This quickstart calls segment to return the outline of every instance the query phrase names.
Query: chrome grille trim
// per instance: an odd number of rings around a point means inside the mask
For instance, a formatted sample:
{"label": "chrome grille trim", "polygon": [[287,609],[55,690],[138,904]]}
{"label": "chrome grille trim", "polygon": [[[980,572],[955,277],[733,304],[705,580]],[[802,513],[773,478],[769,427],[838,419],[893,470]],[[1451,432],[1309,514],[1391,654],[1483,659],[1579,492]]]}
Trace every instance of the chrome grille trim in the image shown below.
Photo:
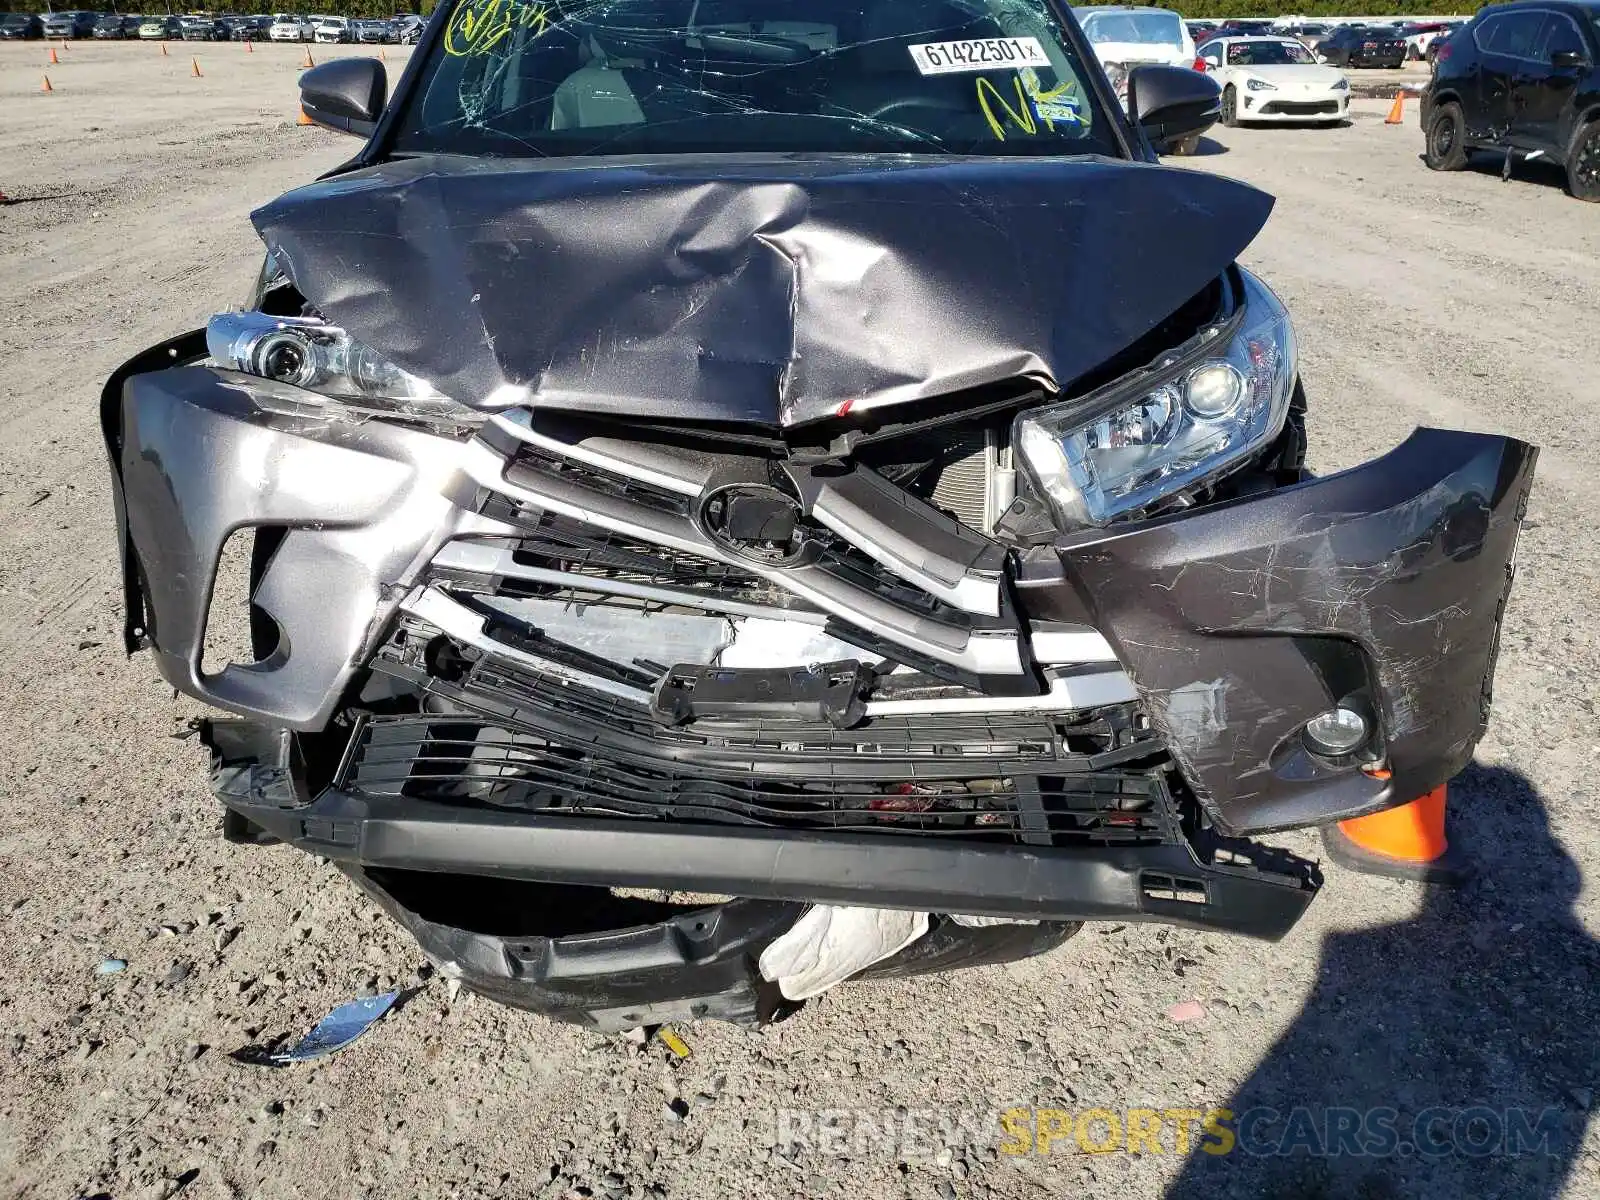
{"label": "chrome grille trim", "polygon": [[517,409],[490,417],[490,423],[507,433],[554,456],[570,458],[589,467],[690,497],[698,497],[709,481],[711,471],[705,467],[665,455],[647,453],[649,448],[607,439],[587,439],[574,443],[564,442],[536,431],[532,426],[533,417],[529,410]]}
{"label": "chrome grille trim", "polygon": [[627,536],[737,567],[784,588],[837,617],[924,656],[979,675],[1022,675],[1023,664],[1016,634],[1008,630],[967,630],[909,613],[890,602],[840,580],[815,564],[776,569],[732,554],[685,521],[618,498],[602,495],[549,476],[540,476],[536,487],[508,480],[506,460],[477,439],[467,446],[461,470],[476,484],[532,506]]}
{"label": "chrome grille trim", "polygon": [[[1136,700],[1135,688],[1124,671],[1114,670],[1054,676],[1048,693],[1037,696],[1005,697],[976,696],[866,702],[865,714],[868,718],[936,714],[1069,713]],[[652,700],[649,692],[597,676],[491,638],[484,630],[485,618],[436,587],[415,588],[400,604],[400,608],[459,642],[537,672],[563,684],[580,687],[647,708]]]}
{"label": "chrome grille trim", "polygon": [[[900,536],[869,511],[824,484],[810,510],[817,520],[886,568],[930,594],[959,609],[981,615],[998,616],[1000,612],[1000,577],[996,572],[974,570],[928,554],[925,548]],[[914,561],[908,556],[922,551],[923,561]]]}

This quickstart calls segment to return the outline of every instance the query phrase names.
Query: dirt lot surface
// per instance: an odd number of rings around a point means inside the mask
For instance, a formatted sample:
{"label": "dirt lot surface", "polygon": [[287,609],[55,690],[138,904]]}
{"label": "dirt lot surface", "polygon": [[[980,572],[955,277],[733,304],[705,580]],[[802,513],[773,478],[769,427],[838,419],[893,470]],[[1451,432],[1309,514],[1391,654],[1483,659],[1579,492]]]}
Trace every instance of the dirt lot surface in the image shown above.
{"label": "dirt lot surface", "polygon": [[[333,870],[293,850],[248,851],[221,843],[195,743],[178,736],[197,709],[160,686],[150,661],[121,655],[113,537],[95,410],[101,381],[124,357],[241,299],[261,254],[246,212],[341,160],[353,142],[293,125],[298,47],[73,44],[51,68],[38,42],[0,50],[0,288],[0,697],[0,1193],[42,1197],[517,1196],[914,1195],[1595,1196],[1600,1159],[1587,1115],[1600,1087],[1596,754],[1597,571],[1600,210],[1569,199],[1550,175],[1501,184],[1497,164],[1451,176],[1424,170],[1416,124],[1387,129],[1375,99],[1344,129],[1218,131],[1188,165],[1249,180],[1279,198],[1271,224],[1247,255],[1296,313],[1318,470],[1342,468],[1384,451],[1421,423],[1502,431],[1543,446],[1486,742],[1454,793],[1453,836],[1480,864],[1477,881],[1455,894],[1328,869],[1326,889],[1298,929],[1276,946],[1153,927],[1097,926],[1040,960],[910,983],[847,986],[761,1034],[718,1025],[685,1026],[689,1060],[448,994],[412,944]],[[1014,1106],[1110,1111],[1120,1130],[1129,1108],[1272,1110],[1229,1155],[1178,1154],[1177,1116],[1136,1153],[1085,1154],[1083,1145],[1121,1145],[1103,1118],[1041,1153],[1011,1154],[992,1113]],[[365,987],[419,989],[360,1043],[316,1066],[276,1071],[238,1064],[230,1050],[304,1028]],[[1370,1124],[1374,1109],[1399,1112],[1392,1154],[1316,1157],[1303,1152],[1344,1109]],[[1544,1118],[1542,1152],[1512,1154],[1500,1132]],[[1410,1117],[1429,1108],[1439,1156],[1414,1152]],[[1180,1023],[1168,1009],[1188,1000],[1204,1015]]]}

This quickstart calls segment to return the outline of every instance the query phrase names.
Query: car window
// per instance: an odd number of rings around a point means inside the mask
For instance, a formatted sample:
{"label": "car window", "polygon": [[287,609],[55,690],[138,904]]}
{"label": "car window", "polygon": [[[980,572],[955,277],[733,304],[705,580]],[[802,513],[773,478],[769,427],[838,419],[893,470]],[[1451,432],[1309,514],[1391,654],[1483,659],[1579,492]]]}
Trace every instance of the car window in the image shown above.
{"label": "car window", "polygon": [[1314,60],[1307,50],[1297,42],[1285,41],[1246,41],[1233,43],[1229,46],[1227,62],[1231,66],[1302,65],[1314,64]]}
{"label": "car window", "polygon": [[1084,22],[1084,31],[1092,43],[1126,43],[1160,45],[1181,45],[1183,38],[1182,21],[1174,12],[1112,12],[1093,14]]}
{"label": "car window", "polygon": [[1197,57],[1214,57],[1220,60],[1221,52],[1222,42],[1214,40],[1205,43],[1196,50]]}
{"label": "car window", "polygon": [[1536,12],[1509,12],[1497,14],[1485,21],[1476,36],[1479,48],[1495,54],[1521,58],[1531,58],[1542,27],[1543,14]]}
{"label": "car window", "polygon": [[603,5],[555,0],[454,0],[397,117],[394,150],[504,155],[750,152],[906,152],[1014,155],[1121,153],[1112,122],[1086,81],[1088,71],[1043,0],[811,0],[802,8],[787,0],[613,0]]}
{"label": "car window", "polygon": [[1546,13],[1539,39],[1535,46],[1533,56],[1540,61],[1548,63],[1553,55],[1559,53],[1577,53],[1588,57],[1587,47],[1576,24],[1564,14]]}

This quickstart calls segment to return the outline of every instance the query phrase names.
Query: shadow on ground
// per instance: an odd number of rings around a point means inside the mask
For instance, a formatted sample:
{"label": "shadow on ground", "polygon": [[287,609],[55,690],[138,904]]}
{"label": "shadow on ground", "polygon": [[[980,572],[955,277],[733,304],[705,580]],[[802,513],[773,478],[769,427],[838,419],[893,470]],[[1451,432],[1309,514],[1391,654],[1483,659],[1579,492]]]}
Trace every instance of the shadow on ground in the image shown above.
{"label": "shadow on ground", "polygon": [[1416,917],[1379,928],[1330,935],[1324,943],[1314,991],[1297,1019],[1227,1104],[1236,1143],[1228,1153],[1193,1152],[1168,1198],[1251,1196],[1310,1199],[1515,1196],[1520,1200],[1594,1193],[1593,1164],[1577,1162],[1594,1090],[1600,1082],[1600,948],[1574,917],[1581,872],[1550,833],[1545,802],[1524,776],[1512,770],[1472,766],[1451,787],[1450,836],[1475,862],[1478,874],[1461,890],[1427,887]]}
{"label": "shadow on ground", "polygon": [[[1565,191],[1567,184],[1565,165],[1545,157],[1529,160],[1518,157],[1513,163],[1507,185],[1535,185]],[[1464,173],[1497,177],[1503,176],[1505,156],[1498,152],[1475,150],[1469,153],[1467,165],[1463,169]],[[1418,162],[1426,162],[1419,153]]]}
{"label": "shadow on ground", "polygon": [[1185,155],[1161,154],[1163,161],[1180,165],[1184,159],[1188,158],[1214,156],[1226,154],[1230,151],[1227,146],[1208,137],[1201,136],[1192,151]]}

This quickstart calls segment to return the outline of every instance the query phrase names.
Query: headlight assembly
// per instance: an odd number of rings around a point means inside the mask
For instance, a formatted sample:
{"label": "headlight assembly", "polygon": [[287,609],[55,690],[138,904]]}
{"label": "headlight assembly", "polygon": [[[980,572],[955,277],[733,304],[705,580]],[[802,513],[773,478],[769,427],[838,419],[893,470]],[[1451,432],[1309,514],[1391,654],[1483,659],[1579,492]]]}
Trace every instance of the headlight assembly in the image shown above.
{"label": "headlight assembly", "polygon": [[1248,91],[1253,92],[1276,90],[1276,86],[1264,80],[1256,78],[1248,78],[1245,85]]}
{"label": "headlight assembly", "polygon": [[212,316],[207,325],[207,351],[218,365],[297,387],[334,399],[367,403],[416,415],[463,420],[477,419],[475,413],[435,389],[430,383],[404,371],[352,337],[342,329],[313,318],[278,317],[258,312],[230,312]]}
{"label": "headlight assembly", "polygon": [[1338,80],[1331,85],[1332,90],[1339,91],[1348,91],[1350,86],[1348,79],[1342,76]]}
{"label": "headlight assembly", "polygon": [[1103,525],[1181,491],[1208,483],[1241,465],[1282,430],[1296,376],[1296,346],[1287,313],[1270,289],[1244,271],[1244,304],[1232,334],[1198,359],[1192,356],[1158,374],[1132,398],[1123,383],[1105,389],[1101,404],[1092,396],[1019,414],[1014,430],[1014,444],[1036,492],[1048,502],[1062,528]]}

